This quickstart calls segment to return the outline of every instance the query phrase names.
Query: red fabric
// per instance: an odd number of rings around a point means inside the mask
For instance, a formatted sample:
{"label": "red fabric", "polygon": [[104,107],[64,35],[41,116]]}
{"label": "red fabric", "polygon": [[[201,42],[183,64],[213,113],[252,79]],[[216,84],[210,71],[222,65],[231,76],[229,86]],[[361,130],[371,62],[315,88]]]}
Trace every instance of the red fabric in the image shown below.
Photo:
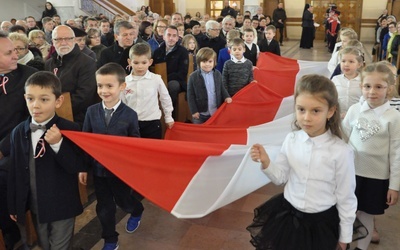
{"label": "red fabric", "polygon": [[149,200],[168,211],[171,211],[192,178],[196,173],[208,156],[215,155],[221,155],[230,145],[224,144],[208,143],[197,143],[147,139],[114,136],[70,131],[62,131],[62,134],[71,140],[93,157],[131,187],[143,195]]}
{"label": "red fabric", "polygon": [[172,140],[181,140],[197,142],[209,142],[235,144],[246,144],[247,140],[247,128],[251,126],[262,124],[273,120],[283,98],[288,96],[293,95],[296,75],[299,70],[297,60],[285,58],[271,53],[260,53],[257,64],[257,69],[254,70],[254,78],[257,82],[251,83],[237,93],[233,98],[233,102],[229,104],[224,103],[210,119],[202,125],[175,123],[174,127],[166,132],[165,139]]}

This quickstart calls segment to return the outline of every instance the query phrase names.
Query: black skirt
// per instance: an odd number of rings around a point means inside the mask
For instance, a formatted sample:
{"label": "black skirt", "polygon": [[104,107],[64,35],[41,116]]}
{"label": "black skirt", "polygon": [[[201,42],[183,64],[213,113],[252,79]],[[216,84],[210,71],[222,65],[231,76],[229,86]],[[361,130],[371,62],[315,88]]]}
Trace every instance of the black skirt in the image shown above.
{"label": "black skirt", "polygon": [[250,233],[252,238],[250,242],[259,250],[267,249],[276,250],[335,250],[337,246],[339,237],[339,220],[338,212],[335,205],[325,211],[317,213],[304,213],[296,209],[284,198],[283,193],[275,196],[254,210],[255,216],[252,224],[246,228]]}
{"label": "black skirt", "polygon": [[389,186],[389,180],[384,180],[374,179],[358,176],[356,176],[356,188],[355,193],[357,197],[358,203],[358,210],[365,212],[369,214],[377,215],[384,214],[384,210],[388,208],[387,201],[387,194]]}

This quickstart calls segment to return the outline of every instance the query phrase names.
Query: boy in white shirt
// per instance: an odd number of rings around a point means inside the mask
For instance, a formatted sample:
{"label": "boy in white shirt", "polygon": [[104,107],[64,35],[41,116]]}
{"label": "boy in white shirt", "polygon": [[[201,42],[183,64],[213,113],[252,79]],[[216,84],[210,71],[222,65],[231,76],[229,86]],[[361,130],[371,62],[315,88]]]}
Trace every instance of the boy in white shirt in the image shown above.
{"label": "boy in white shirt", "polygon": [[243,35],[242,37],[245,43],[245,48],[244,57],[252,62],[253,66],[256,66],[256,64],[259,54],[260,51],[258,45],[254,43],[254,39],[256,36],[256,34],[252,28],[247,28],[243,31]]}
{"label": "boy in white shirt", "polygon": [[161,122],[160,120],[162,115],[159,104],[160,103],[163,110],[165,123],[168,128],[172,128],[174,121],[172,117],[173,106],[171,98],[161,76],[150,72],[148,69],[152,64],[153,60],[151,58],[151,49],[149,45],[145,43],[137,43],[130,49],[128,62],[132,69],[131,74],[125,77],[126,85],[126,89],[122,92],[121,100],[131,108],[136,111],[138,115],[140,132],[142,138],[147,138],[162,139],[162,133]]}

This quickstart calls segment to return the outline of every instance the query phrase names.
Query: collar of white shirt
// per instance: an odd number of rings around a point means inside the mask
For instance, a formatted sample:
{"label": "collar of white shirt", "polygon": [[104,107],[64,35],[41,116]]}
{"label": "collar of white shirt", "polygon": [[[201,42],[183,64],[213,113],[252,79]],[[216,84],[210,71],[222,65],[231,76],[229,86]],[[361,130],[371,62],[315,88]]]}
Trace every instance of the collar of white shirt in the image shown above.
{"label": "collar of white shirt", "polygon": [[32,124],[45,126],[51,119],[53,119],[54,116],[49,119],[39,124],[40,123],[37,123],[32,117],[31,122]]}
{"label": "collar of white shirt", "polygon": [[373,110],[378,117],[379,117],[386,111],[391,108],[389,101],[387,101],[382,105],[373,109],[369,106],[367,101],[364,101],[361,106],[360,113],[370,110]]}
{"label": "collar of white shirt", "polygon": [[131,74],[126,77],[126,82],[131,81],[145,79],[151,79],[151,73],[148,69],[144,76],[141,77],[135,76]]}
{"label": "collar of white shirt", "polygon": [[231,56],[231,60],[235,63],[240,63],[238,62],[243,63],[247,60],[243,55],[242,59],[238,60],[237,58],[232,55]]}
{"label": "collar of white shirt", "polygon": [[300,136],[301,141],[305,142],[308,140],[312,141],[314,145],[324,145],[325,142],[329,140],[332,136],[332,134],[330,130],[328,129],[326,132],[318,136],[314,137],[310,137],[305,131],[302,130],[296,135]]}
{"label": "collar of white shirt", "polygon": [[109,109],[114,109],[114,113],[115,112],[121,103],[121,100],[119,100],[113,107],[109,108],[105,106],[104,102],[102,102],[102,106],[104,110],[106,108]]}

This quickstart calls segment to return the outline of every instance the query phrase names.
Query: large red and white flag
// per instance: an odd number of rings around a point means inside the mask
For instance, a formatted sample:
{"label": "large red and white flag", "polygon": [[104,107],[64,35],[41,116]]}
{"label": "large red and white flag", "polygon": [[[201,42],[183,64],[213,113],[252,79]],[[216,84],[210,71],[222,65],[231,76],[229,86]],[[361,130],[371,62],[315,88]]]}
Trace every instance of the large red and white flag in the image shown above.
{"label": "large red and white flag", "polygon": [[231,104],[223,104],[207,123],[199,125],[176,123],[172,129],[167,131],[166,140],[158,140],[122,137],[67,131],[63,131],[64,135],[73,141],[134,189],[151,201],[179,218],[199,218],[248,194],[268,183],[268,178],[262,173],[258,164],[253,162],[249,156],[249,149],[254,142],[264,144],[273,160],[279,150],[286,134],[290,132],[293,119],[293,95],[296,79],[306,74],[315,73],[327,75],[326,62],[306,62],[280,57],[267,53],[261,53],[254,74],[257,82],[250,84],[236,94]]}

